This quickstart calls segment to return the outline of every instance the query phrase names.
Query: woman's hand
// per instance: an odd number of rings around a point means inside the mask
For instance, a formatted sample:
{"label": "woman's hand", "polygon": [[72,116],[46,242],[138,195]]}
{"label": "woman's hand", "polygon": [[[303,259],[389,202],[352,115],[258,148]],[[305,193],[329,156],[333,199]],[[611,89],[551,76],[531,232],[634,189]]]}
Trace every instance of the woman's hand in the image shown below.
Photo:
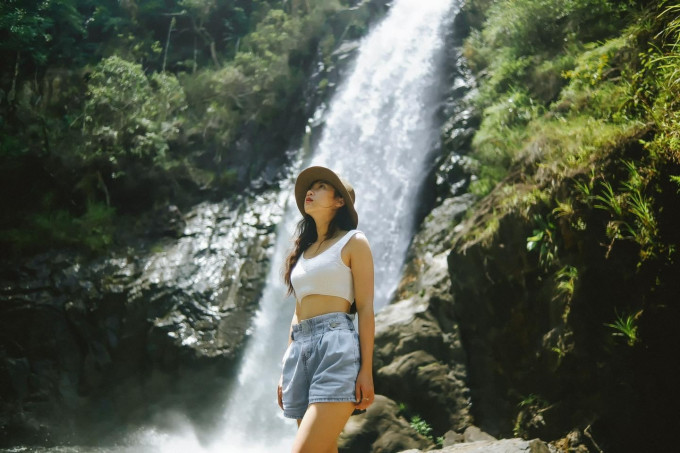
{"label": "woman's hand", "polygon": [[281,376],[278,383],[277,392],[277,398],[279,407],[283,410],[282,393],[282,381],[283,377],[281,374]]}
{"label": "woman's hand", "polygon": [[365,371],[362,367],[357,377],[356,386],[356,409],[361,410],[367,409],[374,401],[374,390],[372,372],[370,369]]}

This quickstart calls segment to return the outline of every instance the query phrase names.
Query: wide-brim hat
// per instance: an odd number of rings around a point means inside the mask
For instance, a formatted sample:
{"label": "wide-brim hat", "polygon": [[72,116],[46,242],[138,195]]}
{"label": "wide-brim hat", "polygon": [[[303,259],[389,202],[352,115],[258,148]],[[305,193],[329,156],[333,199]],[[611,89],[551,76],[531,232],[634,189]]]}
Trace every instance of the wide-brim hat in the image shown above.
{"label": "wide-brim hat", "polygon": [[355,193],[351,184],[326,167],[318,166],[313,166],[303,170],[298,176],[295,185],[295,194],[297,205],[303,216],[305,215],[304,204],[307,191],[316,180],[323,180],[327,181],[340,193],[344,200],[355,229],[358,224],[358,215],[354,207],[355,197]]}

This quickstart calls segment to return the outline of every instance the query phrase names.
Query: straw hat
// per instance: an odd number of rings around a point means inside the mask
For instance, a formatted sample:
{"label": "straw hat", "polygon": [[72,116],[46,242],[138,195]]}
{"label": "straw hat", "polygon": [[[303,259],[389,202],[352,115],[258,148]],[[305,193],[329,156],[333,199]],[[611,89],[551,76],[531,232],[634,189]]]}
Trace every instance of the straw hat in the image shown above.
{"label": "straw hat", "polygon": [[295,194],[297,205],[301,213],[305,216],[304,205],[307,191],[315,180],[326,180],[340,193],[344,200],[355,228],[358,226],[358,215],[354,207],[355,193],[353,188],[350,183],[340,177],[330,169],[320,166],[312,166],[302,171],[298,176],[295,185]]}

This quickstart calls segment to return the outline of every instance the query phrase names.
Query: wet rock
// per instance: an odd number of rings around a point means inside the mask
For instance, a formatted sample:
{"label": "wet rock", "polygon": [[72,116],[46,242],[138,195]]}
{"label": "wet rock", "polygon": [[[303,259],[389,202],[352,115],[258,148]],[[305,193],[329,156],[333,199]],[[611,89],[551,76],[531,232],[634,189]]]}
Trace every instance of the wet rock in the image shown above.
{"label": "wet rock", "polygon": [[[6,263],[0,271],[0,330],[3,340],[0,349],[0,446],[9,442],[44,443],[47,438],[64,443],[78,436],[80,442],[118,436],[125,426],[142,423],[159,410],[176,407],[189,413],[208,413],[218,399],[215,392],[225,388],[243,345],[266,277],[273,232],[282,214],[278,191],[216,203],[202,203],[184,215],[171,208],[162,223],[173,226],[175,233],[163,234],[157,244],[104,259],[92,260],[76,253],[56,252],[35,257],[22,264]],[[207,393],[213,401],[204,401]]]}

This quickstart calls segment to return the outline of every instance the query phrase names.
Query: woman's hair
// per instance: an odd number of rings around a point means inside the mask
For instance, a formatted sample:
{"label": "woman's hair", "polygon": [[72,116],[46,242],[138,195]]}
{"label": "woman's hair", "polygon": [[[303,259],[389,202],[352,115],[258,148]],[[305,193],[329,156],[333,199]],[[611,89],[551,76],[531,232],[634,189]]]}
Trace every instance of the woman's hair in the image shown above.
{"label": "woman's hair", "polygon": [[[300,257],[308,247],[318,239],[315,220],[306,213],[296,227],[294,246],[286,259],[284,269],[284,281],[288,287],[287,295],[291,295],[294,291],[291,281],[291,274]],[[336,214],[330,223],[328,228],[327,237],[332,237],[340,230],[352,230],[354,227],[353,222],[346,204],[336,211]],[[339,197],[340,195],[334,186],[335,197]],[[316,181],[309,186],[311,187]]]}

